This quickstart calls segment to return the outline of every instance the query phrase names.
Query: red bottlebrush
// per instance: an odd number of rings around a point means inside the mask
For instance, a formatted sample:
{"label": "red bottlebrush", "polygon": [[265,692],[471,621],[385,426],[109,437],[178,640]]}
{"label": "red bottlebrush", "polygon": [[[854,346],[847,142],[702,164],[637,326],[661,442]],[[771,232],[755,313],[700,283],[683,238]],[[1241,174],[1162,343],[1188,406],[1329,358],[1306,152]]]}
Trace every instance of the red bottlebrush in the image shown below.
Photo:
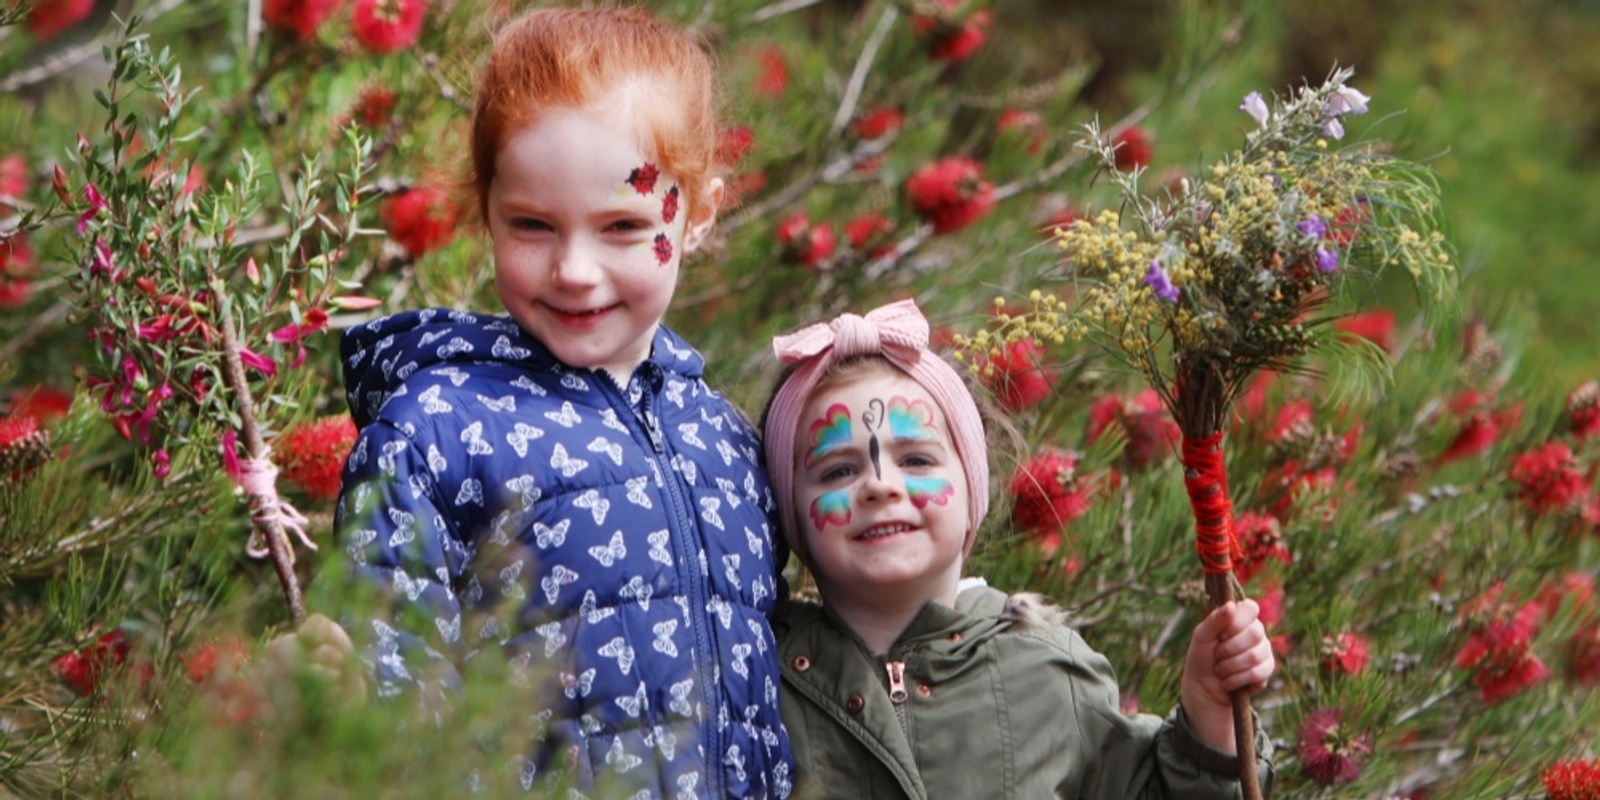
{"label": "red bottlebrush", "polygon": [[1600,623],[1589,623],[1575,631],[1568,646],[1570,672],[1574,680],[1582,686],[1589,688],[1600,686]]}
{"label": "red bottlebrush", "polygon": [[93,642],[76,651],[59,656],[52,662],[57,674],[77,693],[82,696],[92,695],[99,689],[101,681],[108,673],[126,662],[131,646],[120,629],[104,633]]}
{"label": "red bottlebrush", "polygon": [[758,96],[769,99],[779,99],[785,92],[790,75],[787,61],[782,50],[778,47],[769,45],[758,48],[755,52],[754,56],[758,70],[757,76],[752,86],[752,91]]}
{"label": "red bottlebrush", "polygon": [[1589,488],[1586,478],[1578,468],[1576,458],[1565,443],[1551,442],[1518,455],[1513,460],[1508,472],[1510,479],[1518,485],[1518,498],[1536,514],[1564,511],[1572,508],[1583,500]]}
{"label": "red bottlebrush", "polygon": [[1128,171],[1149,166],[1153,152],[1152,140],[1140,126],[1130,126],[1114,136],[1112,141],[1115,146],[1115,163],[1118,170]]}
{"label": "red bottlebrush", "polygon": [[1348,335],[1368,340],[1390,353],[1394,352],[1394,332],[1396,321],[1395,312],[1385,309],[1369,311],[1353,314],[1338,320],[1334,323],[1335,328]]}
{"label": "red bottlebrush", "polygon": [[1366,759],[1372,752],[1372,736],[1367,733],[1350,731],[1344,728],[1341,711],[1322,707],[1309,715],[1298,730],[1297,745],[1302,771],[1313,781],[1323,786],[1334,787],[1350,783],[1359,777]]}
{"label": "red bottlebrush", "polygon": [[845,224],[844,229],[845,235],[851,246],[855,249],[873,254],[887,243],[894,229],[892,224],[882,213],[870,212],[852,219]]}
{"label": "red bottlebrush", "polygon": [[351,17],[352,31],[356,39],[367,51],[377,54],[392,53],[412,46],[418,39],[427,10],[426,0],[356,0]]}
{"label": "red bottlebrush", "polygon": [[882,107],[867,111],[855,120],[852,126],[853,133],[860,139],[869,140],[876,139],[897,132],[903,124],[905,115],[900,109],[888,107]]}
{"label": "red bottlebrush", "polygon": [[1101,398],[1091,406],[1087,439],[1091,444],[1097,440],[1113,421],[1122,428],[1126,438],[1122,454],[1129,467],[1139,469],[1162,460],[1173,452],[1181,438],[1181,431],[1161,402],[1159,394],[1154,389],[1145,389],[1128,399],[1112,395]]}
{"label": "red bottlebrush", "polygon": [[981,178],[981,166],[974,160],[962,157],[952,157],[918,168],[907,181],[906,188],[912,207],[916,213],[931,224],[935,234],[944,234],[963,228],[983,218],[993,209],[995,202],[993,185]]}
{"label": "red bottlebrush", "polygon": [[357,433],[354,423],[348,416],[335,416],[290,428],[276,439],[273,449],[274,459],[282,466],[284,478],[313,498],[329,500],[338,496],[343,465],[356,439]]}
{"label": "red bottlebrush", "polygon": [[0,483],[23,481],[52,457],[48,431],[39,430],[36,419],[31,416],[14,415],[0,419]]}
{"label": "red bottlebrush", "polygon": [[751,127],[744,125],[738,125],[724,129],[721,134],[717,155],[718,162],[725,165],[732,166],[740,163],[754,145],[754,132]]}
{"label": "red bottlebrush", "polygon": [[1055,448],[1043,448],[1020,466],[1011,480],[1010,491],[1013,497],[1012,521],[1050,554],[1058,550],[1062,528],[1086,513],[1092,492],[1090,484],[1076,475],[1077,453]]}
{"label": "red bottlebrush", "polygon": [[1554,762],[1541,773],[1541,781],[1548,795],[1548,800],[1600,800],[1600,759],[1573,759]]}
{"label": "red bottlebrush", "polygon": [[837,244],[837,238],[831,225],[826,223],[812,224],[804,211],[796,211],[783,220],[776,229],[776,236],[785,254],[788,258],[808,267],[816,268],[834,254]]}
{"label": "red bottlebrush", "polygon": [[37,40],[42,42],[53,38],[87,18],[94,7],[94,0],[39,0],[32,8],[25,22],[30,34]]}
{"label": "red bottlebrush", "polygon": [[250,660],[248,650],[240,640],[233,638],[226,638],[221,640],[203,644],[184,660],[187,676],[195,683],[206,683],[215,678],[230,678],[238,674]]}
{"label": "red bottlebrush", "polygon": [[369,132],[383,129],[389,124],[397,98],[393,90],[386,86],[374,84],[365,87],[350,108],[348,119],[358,124]]}
{"label": "red bottlebrush", "polygon": [[73,401],[73,394],[57,388],[45,386],[34,386],[14,392],[9,399],[11,415],[15,417],[32,417],[38,423],[47,425],[66,416]]}
{"label": "red bottlebrush", "polygon": [[16,231],[9,236],[0,239],[0,308],[15,307],[25,302],[32,295],[32,279],[36,274],[36,268],[26,235]]}
{"label": "red bottlebrush", "polygon": [[1572,571],[1565,574],[1559,582],[1553,582],[1543,587],[1539,595],[1539,602],[1544,606],[1544,615],[1547,620],[1555,617],[1560,611],[1563,605],[1568,605],[1575,613],[1588,614],[1594,607],[1596,596],[1595,578],[1584,572]]}
{"label": "red bottlebrush", "polygon": [[26,192],[28,187],[28,167],[26,162],[20,155],[10,155],[0,160],[0,213],[8,214],[16,208],[10,201],[21,198]]}
{"label": "red bottlebrush", "polygon": [[458,214],[457,209],[444,190],[430,186],[421,186],[404,192],[392,198],[383,209],[382,216],[390,236],[402,245],[413,258],[417,258],[448,243],[453,238]]}
{"label": "red bottlebrush", "polygon": [[1015,109],[1004,109],[999,116],[996,125],[997,133],[1004,137],[1008,135],[1015,136],[1025,141],[1025,149],[1030,154],[1038,154],[1046,142],[1047,130],[1043,117],[1038,112]]}
{"label": "red bottlebrush", "polygon": [[1058,229],[1065,228],[1084,216],[1078,207],[1064,200],[1056,200],[1047,211],[1043,223],[1040,227],[1041,232],[1048,240],[1056,238]]}
{"label": "red bottlebrush", "polygon": [[1043,362],[1043,351],[1033,340],[1023,339],[1006,346],[997,354],[991,353],[980,369],[984,381],[1004,409],[1014,412],[1025,410],[1038,404],[1052,393],[1055,378],[1054,371]]}
{"label": "red bottlebrush", "polygon": [[1243,512],[1235,519],[1235,532],[1239,539],[1243,558],[1233,564],[1234,574],[1241,583],[1248,583],[1270,560],[1289,565],[1292,556],[1284,542],[1280,520],[1273,516],[1256,512]]}
{"label": "red bottlebrush", "polygon": [[1499,585],[1467,605],[1463,612],[1464,620],[1470,632],[1467,641],[1455,659],[1456,666],[1474,671],[1473,678],[1484,701],[1490,703],[1500,702],[1549,678],[1551,672],[1532,651],[1532,641],[1538,624],[1544,613],[1544,605],[1535,600],[1517,607],[1514,602],[1501,598],[1503,589]]}
{"label": "red bottlebrush", "polygon": [[305,41],[314,38],[321,25],[338,12],[343,0],[265,0],[261,8],[262,20],[268,28],[293,35],[298,40]]}
{"label": "red bottlebrush", "polygon": [[1325,636],[1322,643],[1321,654],[1321,666],[1324,671],[1335,674],[1358,675],[1364,673],[1370,662],[1369,641],[1359,633],[1345,632],[1334,636]]}
{"label": "red bottlebrush", "polygon": [[1565,405],[1566,421],[1570,431],[1581,441],[1586,441],[1600,432],[1600,382],[1592,380],[1584,383],[1575,389],[1568,395]]}
{"label": "red bottlebrush", "polygon": [[[986,30],[991,20],[988,10],[979,10],[960,20],[942,20],[923,15],[914,15],[911,19],[913,29],[926,39],[929,58],[949,63],[959,63],[968,59],[986,40]],[[952,0],[942,0],[941,4],[948,10],[958,5]]]}
{"label": "red bottlebrush", "polygon": [[1469,388],[1451,398],[1447,405],[1452,413],[1466,420],[1454,439],[1444,452],[1434,459],[1434,465],[1440,465],[1486,452],[1492,448],[1504,432],[1515,427],[1520,420],[1522,408],[1520,402],[1501,408],[1495,407],[1492,393],[1485,395]]}

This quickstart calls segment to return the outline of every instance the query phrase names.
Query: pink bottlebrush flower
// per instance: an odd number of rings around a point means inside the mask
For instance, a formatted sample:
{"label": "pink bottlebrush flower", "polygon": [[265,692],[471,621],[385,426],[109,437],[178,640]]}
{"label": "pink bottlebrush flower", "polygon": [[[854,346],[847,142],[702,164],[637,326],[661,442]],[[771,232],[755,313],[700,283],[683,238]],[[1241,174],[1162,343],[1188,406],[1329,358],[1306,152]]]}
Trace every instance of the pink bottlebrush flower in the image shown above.
{"label": "pink bottlebrush flower", "polygon": [[1508,472],[1510,479],[1518,485],[1518,498],[1536,514],[1564,511],[1572,508],[1583,500],[1589,489],[1588,481],[1578,467],[1577,461],[1569,447],[1564,443],[1550,442],[1518,455],[1513,460]]}
{"label": "pink bottlebrush flower", "polygon": [[448,244],[454,235],[459,214],[457,208],[443,189],[426,185],[413,188],[391,198],[381,211],[381,216],[391,238],[400,243],[414,259]]}
{"label": "pink bottlebrush flower", "polygon": [[807,267],[816,268],[834,254],[837,243],[837,238],[831,225],[825,223],[813,224],[803,210],[794,212],[784,219],[777,227],[776,236],[785,256]]}
{"label": "pink bottlebrush flower", "polygon": [[1022,464],[1014,474],[1010,484],[1010,491],[1013,497],[1012,517],[1013,523],[1052,554],[1059,545],[1061,530],[1085,513],[1092,495],[1092,484],[1076,475],[1078,454],[1056,448],[1043,448]]}
{"label": "pink bottlebrush flower", "polygon": [[844,229],[845,235],[852,248],[865,252],[870,256],[876,257],[889,243],[888,241],[895,227],[881,212],[870,212],[852,219],[845,224]]}
{"label": "pink bottlebrush flower", "polygon": [[325,418],[293,427],[281,434],[274,443],[273,458],[283,469],[283,477],[311,497],[318,499],[333,499],[339,494],[343,465],[356,439],[357,433],[354,423],[348,415]]}
{"label": "pink bottlebrush flower", "polygon": [[379,130],[389,125],[397,98],[395,92],[390,87],[380,84],[373,84],[364,88],[351,107],[348,118],[369,131]]}
{"label": "pink bottlebrush flower", "polygon": [[1541,773],[1541,781],[1547,793],[1547,800],[1600,800],[1600,759],[1572,759],[1554,762]]}
{"label": "pink bottlebrush flower", "polygon": [[273,30],[287,33],[302,41],[313,39],[321,25],[338,12],[343,0],[264,0],[261,10],[262,20],[267,27]]}
{"label": "pink bottlebrush flower", "polygon": [[1128,171],[1149,166],[1153,153],[1153,146],[1150,136],[1140,127],[1136,125],[1124,129],[1113,137],[1112,142],[1115,147],[1115,165],[1118,170]]}
{"label": "pink bottlebrush flower", "polygon": [[[986,30],[992,18],[987,10],[979,10],[959,21],[944,21],[925,15],[913,15],[911,21],[914,31],[927,40],[927,52],[931,59],[948,63],[959,63],[969,59],[986,40]],[[944,0],[942,4],[946,10],[953,10],[957,3]]]}
{"label": "pink bottlebrush flower", "polygon": [[778,99],[784,94],[790,76],[788,63],[782,50],[776,46],[769,45],[756,49],[754,56],[758,69],[758,73],[751,90],[758,96],[768,99]]}
{"label": "pink bottlebrush flower", "polygon": [[49,424],[66,416],[73,401],[73,395],[69,392],[53,387],[45,386],[32,386],[13,393],[9,399],[11,414],[16,417],[31,417],[41,424]]}
{"label": "pink bottlebrush flower", "polygon": [[732,166],[740,163],[753,146],[754,142],[754,132],[752,128],[746,125],[738,125],[723,130],[717,153],[717,161],[722,164]]}
{"label": "pink bottlebrush flower", "polygon": [[22,156],[13,154],[0,159],[0,214],[10,214],[15,208],[11,201],[22,198],[28,188],[29,168]]}
{"label": "pink bottlebrush flower", "polygon": [[1394,333],[1396,322],[1395,312],[1385,309],[1378,309],[1370,311],[1353,314],[1340,319],[1334,323],[1336,328],[1347,335],[1369,340],[1391,354],[1394,352]]}
{"label": "pink bottlebrush flower", "polygon": [[351,17],[352,31],[356,39],[367,51],[377,54],[388,54],[410,47],[417,41],[425,18],[427,6],[426,0],[356,0]]}
{"label": "pink bottlebrush flower", "polygon": [[37,0],[24,23],[35,40],[42,42],[53,38],[87,18],[94,8],[94,0]]}
{"label": "pink bottlebrush flower", "polygon": [[103,634],[93,642],[76,651],[58,656],[52,663],[58,676],[80,696],[90,696],[99,689],[103,678],[125,663],[131,647],[121,630],[117,629]]}
{"label": "pink bottlebrush flower", "polygon": [[997,120],[996,127],[998,135],[1005,136],[1009,134],[1025,140],[1025,149],[1030,154],[1038,154],[1045,144],[1048,132],[1043,117],[1038,112],[1009,108],[1002,111]]}
{"label": "pink bottlebrush flower", "polygon": [[1321,666],[1324,671],[1335,674],[1358,675],[1364,673],[1370,662],[1369,644],[1367,638],[1357,632],[1345,632],[1334,636],[1325,636],[1322,643],[1322,653]]}
{"label": "pink bottlebrush flower", "polygon": [[1287,565],[1291,563],[1292,557],[1285,543],[1280,522],[1275,516],[1252,511],[1240,513],[1235,520],[1235,530],[1243,556],[1233,564],[1234,574],[1241,583],[1248,583],[1271,560]]}
{"label": "pink bottlebrush flower", "polygon": [[1498,440],[1502,431],[1501,426],[1494,415],[1488,412],[1478,412],[1469,417],[1452,442],[1434,461],[1435,466],[1484,453],[1491,449]]}
{"label": "pink bottlebrush flower", "polygon": [[897,108],[889,107],[879,107],[865,112],[852,123],[852,131],[856,137],[865,140],[873,140],[899,131],[904,122],[904,112]]}
{"label": "pink bottlebrush flower", "polygon": [[1131,468],[1139,469],[1160,461],[1172,453],[1181,439],[1181,432],[1161,402],[1159,394],[1154,389],[1145,389],[1130,397],[1108,395],[1095,401],[1090,410],[1086,439],[1091,444],[1097,441],[1107,428],[1114,423],[1121,427],[1125,436],[1123,456]]}
{"label": "pink bottlebrush flower", "polygon": [[1490,703],[1499,702],[1547,679],[1551,672],[1532,651],[1532,642],[1539,622],[1544,614],[1543,604],[1536,600],[1519,606],[1503,596],[1503,585],[1497,584],[1487,592],[1463,607],[1463,621],[1469,632],[1468,639],[1455,658],[1456,667],[1473,671],[1473,679],[1484,701]]}
{"label": "pink bottlebrush flower", "polygon": [[995,202],[993,185],[981,178],[981,166],[974,160],[962,157],[952,157],[922,167],[915,171],[907,181],[906,189],[913,210],[932,225],[934,234],[949,233],[967,226],[985,217],[994,208]]}
{"label": "pink bottlebrush flower", "polygon": [[1587,614],[1594,608],[1596,597],[1596,587],[1595,578],[1587,573],[1574,570],[1566,573],[1560,581],[1547,584],[1541,591],[1538,597],[1544,608],[1544,615],[1547,620],[1556,616],[1565,604],[1575,612]]}
{"label": "pink bottlebrush flower", "polygon": [[1565,405],[1566,422],[1570,431],[1581,441],[1586,441],[1600,432],[1600,382],[1590,380],[1577,387],[1568,395]]}
{"label": "pink bottlebrush flower", "polygon": [[1359,777],[1366,759],[1372,752],[1373,744],[1371,734],[1344,729],[1342,712],[1336,709],[1322,708],[1311,713],[1299,727],[1297,741],[1297,748],[1303,772],[1313,781],[1323,786],[1333,787],[1351,783]]}
{"label": "pink bottlebrush flower", "polygon": [[1590,622],[1575,631],[1568,645],[1569,666],[1572,677],[1578,684],[1586,688],[1593,688],[1600,685],[1600,623]]}
{"label": "pink bottlebrush flower", "polygon": [[980,370],[984,381],[1004,409],[1016,413],[1031,408],[1050,396],[1054,389],[1055,373],[1043,360],[1043,350],[1032,339],[1023,339],[1006,346],[997,354],[990,354]]}

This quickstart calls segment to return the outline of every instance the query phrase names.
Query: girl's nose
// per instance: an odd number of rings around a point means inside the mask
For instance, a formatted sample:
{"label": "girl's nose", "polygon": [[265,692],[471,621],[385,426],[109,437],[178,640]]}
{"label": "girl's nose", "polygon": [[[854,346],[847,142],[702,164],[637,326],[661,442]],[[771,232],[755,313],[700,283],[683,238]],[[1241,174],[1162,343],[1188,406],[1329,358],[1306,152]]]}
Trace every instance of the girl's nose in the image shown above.
{"label": "girl's nose", "polygon": [[553,277],[556,283],[569,287],[589,287],[599,282],[601,274],[600,264],[592,248],[578,238],[567,238],[557,255],[553,270]]}
{"label": "girl's nose", "polygon": [[870,465],[864,475],[861,488],[863,500],[880,502],[897,499],[903,496],[905,491],[903,477],[892,465],[887,465],[877,470]]}

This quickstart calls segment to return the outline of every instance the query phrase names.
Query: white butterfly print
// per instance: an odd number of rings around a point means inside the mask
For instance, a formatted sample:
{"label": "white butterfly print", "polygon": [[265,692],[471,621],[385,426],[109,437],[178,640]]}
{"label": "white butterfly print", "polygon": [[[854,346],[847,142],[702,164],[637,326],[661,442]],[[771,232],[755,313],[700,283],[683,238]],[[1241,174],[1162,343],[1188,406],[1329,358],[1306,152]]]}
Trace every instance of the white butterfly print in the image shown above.
{"label": "white butterfly print", "polygon": [[559,412],[555,411],[548,411],[543,414],[546,418],[566,428],[571,428],[582,421],[570,401],[564,401]]}
{"label": "white butterfly print", "polygon": [[777,685],[771,674],[768,674],[765,679],[763,694],[763,698],[769,707],[774,706],[778,704],[779,691]]}
{"label": "white butterfly print", "polygon": [[504,631],[498,619],[494,617],[488,617],[478,631],[478,638],[482,641],[486,641],[497,640]]}
{"label": "white butterfly print", "polygon": [[646,688],[641,681],[633,695],[616,697],[616,702],[629,717],[637,718],[648,705]]}
{"label": "white butterfly print", "polygon": [[347,550],[353,556],[360,554],[364,559],[363,549],[377,539],[378,531],[374,529],[363,529],[355,532],[351,537]]}
{"label": "white butterfly print", "polygon": [[740,506],[742,501],[740,500],[738,486],[726,478],[719,477],[715,479],[718,487],[726,496],[727,501],[731,509],[736,509]]}
{"label": "white butterfly print", "polygon": [[427,463],[430,470],[436,473],[441,473],[447,470],[448,464],[446,460],[436,445],[430,443],[427,450],[426,459]]}
{"label": "white butterfly print", "polygon": [[461,337],[454,337],[448,342],[436,349],[437,358],[446,359],[461,353],[469,353],[475,351],[473,345],[465,339]]}
{"label": "white butterfly print", "polygon": [[588,461],[581,459],[569,457],[567,452],[561,444],[557,444],[554,448],[550,462],[551,467],[560,470],[564,477],[570,478],[588,467]]}
{"label": "white butterfly print", "polygon": [[742,589],[742,582],[740,576],[739,569],[741,562],[741,558],[739,554],[734,553],[722,555],[722,560],[725,570],[725,578],[737,589]]}
{"label": "white butterfly print", "polygon": [[587,450],[592,453],[604,453],[619,467],[623,462],[623,449],[621,445],[613,442],[603,436],[596,438],[587,445]]}
{"label": "white butterfly print", "polygon": [[665,726],[658,725],[653,728],[651,736],[654,745],[663,755],[666,760],[671,761],[674,757],[677,741],[677,737]]}
{"label": "white butterfly print", "polygon": [[591,667],[576,675],[563,671],[559,673],[560,680],[563,685],[565,696],[570,699],[575,699],[580,696],[586,697],[591,693],[594,678],[597,670]]}
{"label": "white butterfly print", "polygon": [[693,707],[688,698],[692,691],[694,683],[692,678],[672,684],[669,688],[669,692],[672,698],[668,705],[669,709],[680,716],[690,716],[693,711]]}
{"label": "white butterfly print", "polygon": [[470,504],[482,506],[485,498],[481,482],[474,478],[466,478],[461,485],[455,501],[455,506]]}
{"label": "white butterfly print", "polygon": [[698,473],[696,464],[691,460],[685,458],[680,454],[675,454],[672,459],[672,464],[673,468],[683,475],[686,481],[692,485],[697,483],[697,477]]}
{"label": "white butterfly print", "polygon": [[733,445],[724,439],[717,442],[716,447],[716,451],[722,458],[726,466],[731,466],[738,454]]}
{"label": "white butterfly print", "polygon": [[712,597],[707,604],[707,610],[715,614],[722,626],[726,630],[731,629],[732,619],[734,611],[730,604],[725,600],[719,597]]}
{"label": "white butterfly print", "polygon": [[699,427],[698,423],[685,422],[678,425],[678,429],[681,439],[686,443],[702,450],[707,450],[707,445],[699,437],[698,433]]}
{"label": "white butterfly print", "polygon": [[453,366],[443,366],[432,371],[434,375],[447,378],[456,387],[461,387],[471,376],[457,367]]}
{"label": "white butterfly print", "polygon": [[661,341],[665,345],[666,349],[672,353],[676,360],[684,360],[690,358],[695,352],[691,349],[680,349],[675,345],[670,337],[662,337]]}
{"label": "white butterfly print", "polygon": [[750,678],[749,669],[747,663],[753,648],[751,644],[742,642],[733,645],[731,649],[734,657],[731,666],[733,671],[746,680]]}
{"label": "white butterfly print", "polygon": [[525,457],[527,453],[528,443],[545,435],[545,430],[519,422],[514,427],[512,431],[506,434],[506,440],[512,447],[519,457]]}
{"label": "white butterfly print", "polygon": [[505,594],[508,588],[519,586],[517,582],[526,563],[521,559],[516,559],[510,564],[502,568],[498,573],[499,580],[505,584],[502,588],[502,593]]}
{"label": "white butterfly print", "polygon": [[649,496],[645,491],[649,480],[647,476],[637,476],[626,481],[627,499],[630,503],[650,510],[653,506]]}
{"label": "white butterfly print", "polygon": [[562,587],[576,582],[579,578],[579,574],[563,565],[558,564],[551,570],[550,574],[541,579],[541,586],[550,604],[555,603]]}
{"label": "white butterfly print", "polygon": [[[366,402],[366,406],[370,408],[382,409],[386,404],[390,396],[387,392],[380,390],[370,391],[365,394]],[[396,397],[404,392],[398,390],[395,393]],[[406,388],[402,385],[401,389]]]}
{"label": "white butterfly print", "polygon": [[719,530],[726,530],[719,513],[721,502],[717,497],[704,497],[700,499],[701,511],[701,518]]}
{"label": "white butterfly print", "polygon": [[510,542],[509,533],[515,516],[511,510],[507,509],[497,514],[490,524],[490,534],[489,541],[492,545],[503,546]]}
{"label": "white butterfly print", "polygon": [[757,533],[748,527],[744,527],[747,540],[748,551],[757,558],[763,558],[767,544],[766,538],[762,535]]}
{"label": "white butterfly print", "polygon": [[505,482],[506,489],[517,494],[521,501],[521,508],[525,511],[533,506],[542,497],[542,491],[538,486],[534,477],[530,475],[520,475]]}
{"label": "white butterfly print", "polygon": [[621,597],[635,600],[640,605],[642,610],[648,612],[651,599],[653,595],[653,588],[651,584],[645,582],[641,576],[633,576],[618,592]]}
{"label": "white butterfly print", "polygon": [[614,409],[608,408],[601,411],[601,419],[603,426],[624,433],[629,433],[627,426],[621,422],[617,413]]}
{"label": "white butterfly print", "polygon": [[769,595],[769,591],[767,587],[767,582],[758,577],[757,579],[752,581],[751,591],[752,595],[752,604],[759,606]]}
{"label": "white butterfly print", "polygon": [[393,574],[392,581],[394,590],[405,595],[409,601],[415,602],[426,588],[429,582],[426,578],[411,579],[403,569],[396,569]]}
{"label": "white butterfly print", "polygon": [[627,645],[623,637],[617,636],[598,649],[598,655],[615,659],[621,673],[626,674],[630,672],[635,659],[635,653],[632,647]]}
{"label": "white butterfly print", "polygon": [[387,514],[395,528],[390,537],[388,543],[392,547],[399,547],[409,543],[415,539],[416,533],[413,527],[415,520],[413,515],[400,509],[390,508]]}
{"label": "white butterfly print", "polygon": [[612,567],[617,560],[625,557],[627,552],[622,531],[616,530],[607,545],[596,545],[588,548],[589,554],[606,567]]}
{"label": "white butterfly print", "polygon": [[493,398],[480,394],[475,396],[479,402],[491,410],[497,412],[516,412],[516,403],[514,395],[508,395],[498,398]]}
{"label": "white butterfly print", "polygon": [[672,555],[667,546],[670,539],[670,533],[666,528],[647,534],[647,540],[650,545],[650,549],[648,554],[650,559],[669,567],[674,563]]}
{"label": "white butterfly print", "polygon": [[377,463],[380,468],[388,475],[392,477],[395,473],[397,466],[397,457],[407,449],[407,442],[400,440],[394,440],[383,443]]}
{"label": "white butterfly print", "polygon": [[359,439],[349,459],[348,469],[353,469],[365,465],[368,457],[368,451],[367,447],[369,439],[363,438]]}
{"label": "white butterfly print", "polygon": [[765,626],[760,622],[754,619],[747,619],[747,627],[751,631],[757,652],[761,653],[765,653],[768,647]]}
{"label": "white butterfly print", "polygon": [[597,526],[603,524],[610,507],[610,500],[600,497],[598,490],[590,489],[577,497],[573,502],[575,507],[590,510]]}
{"label": "white butterfly print", "polygon": [[546,549],[563,546],[570,524],[570,519],[562,519],[553,526],[548,526],[541,522],[535,521],[533,525],[536,545],[541,549]]}
{"label": "white butterfly print", "polygon": [[435,624],[441,634],[447,642],[453,643],[460,639],[461,625],[461,617],[458,613],[448,622],[441,618],[435,618]]}
{"label": "white butterfly print", "polygon": [[[620,773],[625,773],[639,766],[644,761],[640,757],[624,752],[621,738],[615,738],[605,757],[606,766],[614,768]],[[638,717],[638,710],[636,706],[630,716]],[[621,704],[623,698],[619,698],[617,703]]]}
{"label": "white butterfly print", "polygon": [[539,384],[526,376],[519,376],[511,382],[512,387],[523,389],[533,395],[542,397],[547,395],[547,390]]}
{"label": "white butterfly print", "polygon": [[718,431],[722,431],[725,422],[725,418],[722,414],[714,415],[710,414],[703,405],[700,409],[700,416],[703,422],[710,424]]}
{"label": "white butterfly print", "polygon": [[544,655],[547,659],[552,657],[567,643],[568,639],[559,622],[550,622],[539,625],[533,631],[545,641]]}
{"label": "white butterfly print", "polygon": [[346,361],[347,367],[352,371],[364,361],[368,353],[366,347],[361,347]]}
{"label": "white butterfly print", "polygon": [[533,352],[529,349],[512,345],[508,336],[501,335],[497,338],[491,349],[492,356],[497,359],[516,360],[527,358]]}
{"label": "white butterfly print", "polygon": [[675,658],[679,655],[673,636],[677,629],[679,624],[677,620],[666,620],[656,623],[653,627],[654,636],[653,647],[656,651]]}
{"label": "white butterfly print", "polygon": [[406,363],[397,369],[394,374],[396,378],[403,381],[407,379],[419,369],[420,365],[414,360]]}
{"label": "white butterfly print", "polygon": [[747,780],[747,775],[745,769],[745,759],[738,744],[734,744],[729,747],[723,761],[725,765],[734,767],[737,778],[740,782]]}
{"label": "white butterfly print", "polygon": [[669,380],[666,385],[664,393],[666,399],[673,403],[677,408],[681,409],[685,407],[684,390],[688,387],[682,380]]}
{"label": "white butterfly print", "polygon": [[442,392],[442,386],[435,383],[417,397],[424,413],[432,415],[452,412],[455,408],[446,401],[439,399]]}
{"label": "white butterfly print", "polygon": [[448,335],[453,329],[449,328],[445,328],[441,330],[426,332],[419,338],[419,346],[425,347]]}
{"label": "white butterfly print", "polygon": [[483,425],[482,421],[475,421],[460,433],[460,441],[467,444],[467,451],[469,455],[490,455],[494,454],[494,449],[482,435]]}
{"label": "white butterfly print", "polygon": [[580,376],[571,372],[564,372],[561,377],[560,382],[563,387],[574,391],[587,392],[590,388],[587,382]]}
{"label": "white butterfly print", "polygon": [[700,796],[697,791],[699,776],[699,772],[694,772],[679,776],[677,780],[677,785],[679,790],[675,800],[700,800]]}
{"label": "white butterfly print", "polygon": [[593,590],[587,590],[580,603],[579,610],[589,624],[596,624],[616,614],[616,608],[608,606],[603,608],[598,607],[596,595]]}

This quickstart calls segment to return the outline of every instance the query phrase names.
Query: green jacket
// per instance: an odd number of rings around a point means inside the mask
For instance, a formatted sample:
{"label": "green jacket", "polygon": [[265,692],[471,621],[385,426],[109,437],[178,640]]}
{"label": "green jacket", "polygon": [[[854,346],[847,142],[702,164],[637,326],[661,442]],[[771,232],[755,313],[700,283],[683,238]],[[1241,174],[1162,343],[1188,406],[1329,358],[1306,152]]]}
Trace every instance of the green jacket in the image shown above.
{"label": "green jacket", "polygon": [[[1119,710],[1119,690],[1111,664],[1032,595],[1009,596],[986,586],[963,590],[954,610],[933,602],[924,607],[885,658],[874,656],[830,609],[802,602],[787,602],[776,618],[783,682],[780,710],[795,753],[798,798],[1082,798],[1086,800],[1137,798],[1238,798],[1237,759],[1206,747],[1191,734],[1180,708],[1165,720],[1149,714],[1127,715]],[[1264,733],[1257,730],[1258,770],[1265,792],[1270,794],[1272,747]]]}

